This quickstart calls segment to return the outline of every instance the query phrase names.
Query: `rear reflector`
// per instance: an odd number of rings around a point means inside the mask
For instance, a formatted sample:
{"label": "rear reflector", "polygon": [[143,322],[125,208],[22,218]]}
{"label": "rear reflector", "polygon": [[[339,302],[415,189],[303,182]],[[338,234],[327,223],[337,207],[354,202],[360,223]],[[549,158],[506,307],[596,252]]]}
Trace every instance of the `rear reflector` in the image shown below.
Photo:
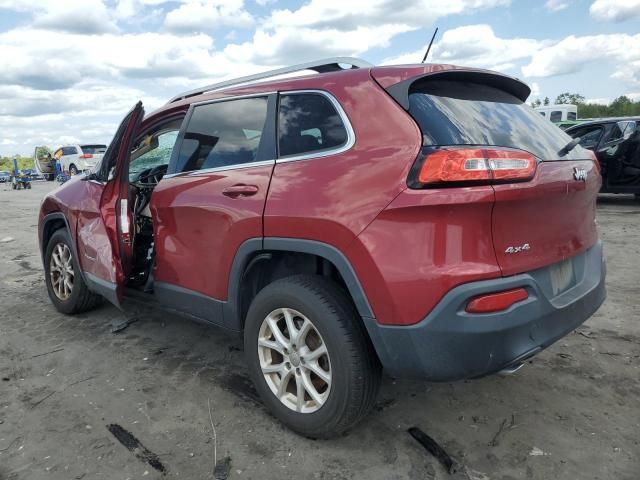
{"label": "rear reflector", "polygon": [[518,150],[508,149],[447,148],[437,150],[425,157],[418,175],[418,181],[422,184],[435,184],[453,182],[489,183],[493,181],[519,181],[531,179],[536,171],[536,158],[530,153]]}
{"label": "rear reflector", "polygon": [[84,159],[93,158],[93,155],[91,154],[84,154],[79,157],[80,158]]}
{"label": "rear reflector", "polygon": [[469,313],[476,313],[476,314],[497,312],[502,311],[507,309],[517,302],[528,299],[528,293],[526,289],[521,288],[475,297],[467,304],[466,311]]}

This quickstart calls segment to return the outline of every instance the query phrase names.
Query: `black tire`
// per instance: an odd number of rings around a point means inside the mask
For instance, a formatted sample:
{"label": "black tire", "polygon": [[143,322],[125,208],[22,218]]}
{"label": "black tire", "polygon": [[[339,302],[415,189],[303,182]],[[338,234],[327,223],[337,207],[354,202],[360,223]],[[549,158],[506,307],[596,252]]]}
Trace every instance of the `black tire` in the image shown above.
{"label": "black tire", "polygon": [[27,189],[31,189],[31,184],[29,183],[27,183],[26,186]]}
{"label": "black tire", "polygon": [[77,175],[78,171],[77,166],[76,168],[75,164],[71,164],[69,168],[69,172],[70,176],[72,176]]}
{"label": "black tire", "polygon": [[[80,268],[73,252],[73,246],[67,230],[63,228],[54,232],[49,241],[45,251],[44,263],[45,275],[45,281],[49,296],[55,308],[62,313],[69,314],[75,314],[87,311],[97,306],[101,302],[102,297],[90,291],[84,281],[80,272]],[[72,261],[74,273],[73,284],[69,298],[65,300],[61,300],[54,292],[50,271],[50,265],[53,249],[60,243],[66,245],[72,253]]]}
{"label": "black tire", "polygon": [[[297,275],[275,281],[260,291],[251,304],[246,321],[244,335],[245,352],[251,377],[264,403],[279,420],[295,432],[311,438],[330,438],[341,434],[353,426],[369,412],[374,404],[380,384],[381,367],[362,323],[350,299],[342,289],[326,278],[314,275]],[[279,308],[291,308],[306,316],[320,334],[327,348],[332,371],[331,388],[324,404],[317,410],[311,413],[299,413],[284,405],[271,390],[261,370],[258,349],[258,339],[260,328],[267,315]]]}

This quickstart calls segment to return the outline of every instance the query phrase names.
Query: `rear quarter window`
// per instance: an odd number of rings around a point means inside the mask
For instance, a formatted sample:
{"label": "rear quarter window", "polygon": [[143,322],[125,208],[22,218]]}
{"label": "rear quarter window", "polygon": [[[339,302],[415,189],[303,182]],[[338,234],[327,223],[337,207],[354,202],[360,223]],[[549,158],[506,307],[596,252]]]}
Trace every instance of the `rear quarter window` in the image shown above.
{"label": "rear quarter window", "polygon": [[294,93],[280,95],[278,119],[278,134],[279,156],[284,157],[319,154],[334,151],[346,145],[348,141],[347,129],[341,117],[336,108],[328,97],[320,93]]}
{"label": "rear quarter window", "polygon": [[[525,150],[544,160],[560,159],[558,153],[572,138],[515,96],[493,87],[475,83],[456,81],[442,81],[430,80],[416,85],[409,92],[409,112],[418,124],[422,132],[424,146],[448,146],[463,145],[496,146]],[[576,147],[561,159],[587,159],[591,156],[584,148]]]}

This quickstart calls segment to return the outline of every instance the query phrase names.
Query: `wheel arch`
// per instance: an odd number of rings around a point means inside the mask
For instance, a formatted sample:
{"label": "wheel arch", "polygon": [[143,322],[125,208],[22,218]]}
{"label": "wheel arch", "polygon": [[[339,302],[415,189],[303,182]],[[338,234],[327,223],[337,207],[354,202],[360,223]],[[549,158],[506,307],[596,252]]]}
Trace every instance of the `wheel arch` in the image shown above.
{"label": "wheel arch", "polygon": [[[72,253],[79,263],[80,261],[77,249],[76,240],[67,218],[62,212],[53,212],[44,216],[44,217],[40,224],[39,233],[42,260],[44,265],[47,246],[53,234],[60,229],[66,229],[69,235],[71,242]],[[80,270],[80,274],[85,282],[86,279],[81,267]]]}
{"label": "wheel arch", "polygon": [[[309,271],[312,267],[329,276],[336,276],[351,298],[360,316],[369,319],[375,318],[367,297],[354,269],[344,254],[335,247],[319,241],[293,238],[265,237],[264,239],[256,238],[245,241],[239,248],[233,261],[229,277],[228,299],[224,306],[224,321],[226,327],[239,331],[243,329],[245,316],[250,302],[260,289],[270,282],[285,275],[285,273],[319,273]],[[287,270],[287,263],[295,263],[302,271]],[[268,282],[259,278],[266,273]],[[314,260],[320,263],[313,265]]]}

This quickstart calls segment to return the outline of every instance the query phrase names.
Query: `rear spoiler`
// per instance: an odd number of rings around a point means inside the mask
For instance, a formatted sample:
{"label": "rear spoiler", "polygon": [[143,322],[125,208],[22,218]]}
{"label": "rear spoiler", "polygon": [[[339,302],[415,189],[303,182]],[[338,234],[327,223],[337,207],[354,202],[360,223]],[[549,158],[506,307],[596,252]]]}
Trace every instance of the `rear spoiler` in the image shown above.
{"label": "rear spoiler", "polygon": [[406,66],[403,72],[397,71],[402,67],[382,67],[371,69],[372,76],[405,110],[409,110],[409,93],[412,86],[417,83],[434,80],[451,80],[463,82],[478,83],[496,88],[511,94],[523,102],[527,99],[531,91],[530,87],[523,82],[515,78],[495,72],[485,70],[463,69],[454,67],[443,69],[443,65],[436,66],[428,65],[419,66]]}

